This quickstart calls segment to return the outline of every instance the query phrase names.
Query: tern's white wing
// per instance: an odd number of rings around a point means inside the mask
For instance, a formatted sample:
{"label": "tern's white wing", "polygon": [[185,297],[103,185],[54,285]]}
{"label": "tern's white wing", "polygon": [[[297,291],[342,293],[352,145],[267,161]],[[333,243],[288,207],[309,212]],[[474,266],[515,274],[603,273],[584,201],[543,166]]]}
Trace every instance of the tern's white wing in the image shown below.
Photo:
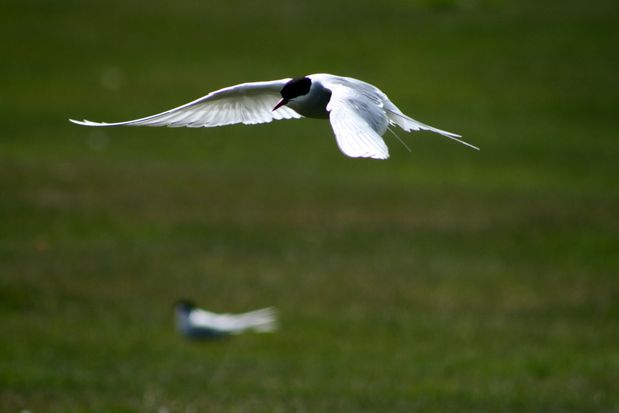
{"label": "tern's white wing", "polygon": [[376,100],[364,93],[359,93],[353,89],[341,84],[326,85],[331,90],[332,95],[327,108],[330,114],[330,120],[339,147],[343,153],[350,157],[359,157],[379,159],[387,159],[389,155],[388,149],[381,135],[385,133],[389,123],[386,114]]}
{"label": "tern's white wing", "polygon": [[247,124],[267,123],[273,120],[297,118],[303,117],[293,110],[285,106],[275,111],[272,110],[281,97],[280,90],[291,79],[283,79],[272,81],[245,83],[212,92],[201,98],[176,108],[154,115],[130,121],[113,123],[102,123],[87,121],[77,121],[70,119],[73,123],[86,126],[158,126],[181,127],[213,127],[240,123]]}

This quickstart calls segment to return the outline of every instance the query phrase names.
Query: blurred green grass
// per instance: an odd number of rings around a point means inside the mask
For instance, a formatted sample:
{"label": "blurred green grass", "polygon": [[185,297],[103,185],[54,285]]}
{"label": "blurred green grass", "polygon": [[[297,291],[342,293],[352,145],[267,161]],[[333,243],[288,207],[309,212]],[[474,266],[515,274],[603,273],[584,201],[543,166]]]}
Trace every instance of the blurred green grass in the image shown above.
{"label": "blurred green grass", "polygon": [[[0,411],[267,411],[530,411],[619,411],[618,284],[619,211],[617,117],[618,28],[615,2],[392,0],[385,2],[173,2],[9,2],[0,15],[3,55],[0,100],[4,128],[0,142]],[[380,86],[403,110],[419,120],[460,133],[483,150],[478,153],[431,134],[401,135],[412,148],[412,154],[387,135],[393,158],[385,162],[346,159],[337,151],[328,123],[309,120],[203,130],[139,129],[92,130],[68,124],[67,117],[115,121],[155,113],[230,84],[324,71],[361,78]],[[190,297],[214,311],[239,311],[274,304],[281,313],[282,330],[274,335],[247,336],[201,345],[185,342],[174,334],[170,305],[178,297]]]}

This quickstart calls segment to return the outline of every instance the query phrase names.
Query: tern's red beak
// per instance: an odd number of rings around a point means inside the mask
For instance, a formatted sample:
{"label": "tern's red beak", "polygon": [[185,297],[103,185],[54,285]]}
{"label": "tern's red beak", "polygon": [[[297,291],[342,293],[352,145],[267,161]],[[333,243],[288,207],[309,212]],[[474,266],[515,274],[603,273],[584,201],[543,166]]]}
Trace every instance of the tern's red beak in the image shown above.
{"label": "tern's red beak", "polygon": [[277,110],[279,108],[289,102],[288,101],[288,100],[284,98],[280,99],[272,110],[273,111]]}

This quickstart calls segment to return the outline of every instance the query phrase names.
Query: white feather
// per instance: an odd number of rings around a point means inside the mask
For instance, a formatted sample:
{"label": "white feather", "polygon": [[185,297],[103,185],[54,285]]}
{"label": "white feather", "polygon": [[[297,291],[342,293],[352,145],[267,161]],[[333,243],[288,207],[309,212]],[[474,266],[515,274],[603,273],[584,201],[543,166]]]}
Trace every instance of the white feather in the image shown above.
{"label": "white feather", "polygon": [[181,127],[213,127],[241,123],[246,124],[267,123],[273,120],[301,118],[299,114],[287,107],[283,107],[276,111],[271,111],[281,97],[279,93],[282,88],[290,79],[282,79],[273,81],[245,83],[212,92],[203,97],[176,108],[154,115],[129,121],[112,123],[100,122],[94,122],[87,120],[79,121],[70,119],[71,122],[85,126],[109,127],[120,126],[158,126]]}

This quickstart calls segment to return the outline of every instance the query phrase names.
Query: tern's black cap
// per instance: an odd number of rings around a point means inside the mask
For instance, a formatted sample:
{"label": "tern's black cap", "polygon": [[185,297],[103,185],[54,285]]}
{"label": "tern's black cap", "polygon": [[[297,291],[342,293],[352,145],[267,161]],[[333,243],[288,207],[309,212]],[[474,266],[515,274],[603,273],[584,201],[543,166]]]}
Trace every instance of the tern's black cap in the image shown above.
{"label": "tern's black cap", "polygon": [[311,87],[312,82],[310,78],[306,77],[298,77],[291,80],[285,84],[280,92],[282,97],[287,100],[293,99],[299,96],[306,95],[309,91]]}
{"label": "tern's black cap", "polygon": [[179,299],[174,303],[174,307],[179,310],[184,311],[190,311],[194,309],[195,305],[192,301],[184,299]]}

